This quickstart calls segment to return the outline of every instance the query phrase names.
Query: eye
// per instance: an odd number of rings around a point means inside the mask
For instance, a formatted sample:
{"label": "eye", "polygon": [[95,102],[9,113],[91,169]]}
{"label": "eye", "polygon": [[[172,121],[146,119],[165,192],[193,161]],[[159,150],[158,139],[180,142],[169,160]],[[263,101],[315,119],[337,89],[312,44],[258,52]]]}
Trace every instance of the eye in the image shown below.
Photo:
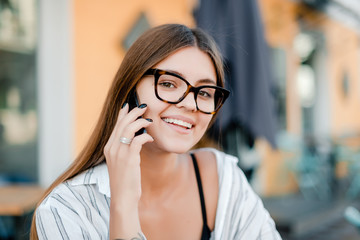
{"label": "eye", "polygon": [[157,84],[160,86],[166,88],[175,88],[175,86],[172,82],[168,81],[162,81]]}
{"label": "eye", "polygon": [[198,95],[204,98],[213,98],[213,95],[210,89],[203,89],[199,91]]}

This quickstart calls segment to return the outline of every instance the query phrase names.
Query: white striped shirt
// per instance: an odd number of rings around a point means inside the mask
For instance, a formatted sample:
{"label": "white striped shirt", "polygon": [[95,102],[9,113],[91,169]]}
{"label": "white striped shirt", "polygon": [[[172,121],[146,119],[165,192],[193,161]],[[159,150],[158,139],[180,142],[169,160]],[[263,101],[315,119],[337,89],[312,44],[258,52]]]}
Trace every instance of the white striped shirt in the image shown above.
{"label": "white striped shirt", "polygon": [[[107,165],[103,163],[57,186],[41,204],[36,211],[36,225],[39,239],[109,239],[109,220],[110,198],[109,175],[108,177]],[[281,238],[275,227],[275,225],[268,212],[263,206],[261,199],[254,193],[241,170],[237,166],[237,158],[216,150],[208,148],[207,150],[212,151],[216,156],[219,180],[219,192],[218,205],[216,213],[215,228],[211,236],[211,240],[238,240],[242,239],[251,240],[264,239],[277,240]]]}

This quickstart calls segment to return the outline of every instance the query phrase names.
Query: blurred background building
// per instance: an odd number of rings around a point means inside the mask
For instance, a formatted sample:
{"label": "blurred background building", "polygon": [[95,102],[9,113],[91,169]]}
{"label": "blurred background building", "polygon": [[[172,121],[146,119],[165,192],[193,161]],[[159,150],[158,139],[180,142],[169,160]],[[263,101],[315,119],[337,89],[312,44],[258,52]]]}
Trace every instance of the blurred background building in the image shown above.
{"label": "blurred background building", "polygon": [[[225,36],[225,41],[220,43],[222,50],[228,45],[243,53],[242,67],[269,69],[267,87],[262,92],[254,93],[246,106],[250,106],[266,93],[272,104],[267,108],[257,110],[262,116],[255,127],[248,123],[244,114],[239,117],[241,124],[227,125],[228,130],[238,134],[224,136],[224,149],[240,157],[239,165],[246,171],[251,170],[249,179],[287,238],[305,236],[309,239],[321,239],[306,234],[316,231],[315,227],[340,221],[346,205],[357,205],[360,188],[360,2],[356,0],[228,0],[223,1],[189,0],[137,0],[131,1],[119,0],[95,1],[75,0],[0,0],[0,185],[19,183],[34,183],[46,187],[66,168],[85,144],[96,122],[108,89],[126,51],[137,36],[150,27],[165,23],[181,23],[195,27],[200,20],[193,15],[210,2],[232,7],[235,13],[248,14],[249,22],[227,22],[225,26],[235,28],[242,25],[243,33],[239,36],[249,36],[249,40],[262,39],[260,56],[265,56],[258,68],[252,60],[252,52],[247,47],[246,42],[234,43],[230,41],[233,36]],[[233,70],[241,67],[235,62],[227,62]],[[248,6],[251,1],[252,11],[243,11],[242,6]],[[220,32],[208,31],[218,40]],[[256,81],[250,77],[244,84]],[[225,143],[227,138],[236,144]],[[272,129],[262,134],[261,129]],[[356,232],[354,227],[350,232]]]}

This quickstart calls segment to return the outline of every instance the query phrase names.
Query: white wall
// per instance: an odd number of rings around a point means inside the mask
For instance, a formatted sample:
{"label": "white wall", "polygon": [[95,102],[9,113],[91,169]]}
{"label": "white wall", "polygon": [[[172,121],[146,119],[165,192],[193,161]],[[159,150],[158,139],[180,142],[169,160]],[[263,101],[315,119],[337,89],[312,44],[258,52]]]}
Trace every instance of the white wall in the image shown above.
{"label": "white wall", "polygon": [[314,132],[317,137],[330,137],[331,133],[331,107],[330,86],[330,82],[328,74],[328,69],[329,63],[327,62],[328,58],[325,39],[318,35],[317,39],[323,39],[321,44],[319,44],[317,53],[314,58],[314,66],[316,70],[316,78],[317,82],[316,91],[316,100],[315,105],[313,110],[314,112],[313,118],[314,124]]}
{"label": "white wall", "polygon": [[62,173],[72,160],[74,155],[74,151],[73,110],[73,89],[74,83],[72,47],[72,41],[73,37],[72,30],[72,0],[38,0],[38,57],[37,61],[38,93],[39,133],[39,181],[42,186],[47,186],[51,184],[54,179]]}

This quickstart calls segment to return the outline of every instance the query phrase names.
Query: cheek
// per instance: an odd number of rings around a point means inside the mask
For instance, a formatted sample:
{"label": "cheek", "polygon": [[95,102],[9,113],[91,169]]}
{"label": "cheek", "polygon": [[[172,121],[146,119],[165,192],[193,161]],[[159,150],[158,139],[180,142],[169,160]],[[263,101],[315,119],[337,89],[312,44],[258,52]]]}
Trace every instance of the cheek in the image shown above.
{"label": "cheek", "polygon": [[144,103],[149,104],[155,98],[156,98],[155,94],[154,87],[152,79],[147,78],[143,78],[137,85],[136,90],[139,100],[140,103]]}
{"label": "cheek", "polygon": [[202,124],[201,125],[201,129],[203,129],[207,130],[213,117],[212,115],[205,115],[199,119]]}
{"label": "cheek", "polygon": [[155,120],[160,116],[163,111],[169,107],[169,104],[161,101],[157,99],[155,95],[153,96],[151,96],[144,98],[144,104],[145,102],[148,106],[146,111],[144,115],[144,117],[149,118],[153,118],[151,119]]}
{"label": "cheek", "polygon": [[151,105],[155,105],[157,101],[154,90],[153,92],[152,89],[154,88],[150,85],[148,86],[142,86],[141,88],[137,88],[137,92],[140,104],[145,103],[148,105],[149,108]]}

